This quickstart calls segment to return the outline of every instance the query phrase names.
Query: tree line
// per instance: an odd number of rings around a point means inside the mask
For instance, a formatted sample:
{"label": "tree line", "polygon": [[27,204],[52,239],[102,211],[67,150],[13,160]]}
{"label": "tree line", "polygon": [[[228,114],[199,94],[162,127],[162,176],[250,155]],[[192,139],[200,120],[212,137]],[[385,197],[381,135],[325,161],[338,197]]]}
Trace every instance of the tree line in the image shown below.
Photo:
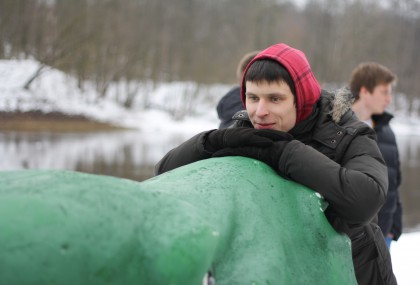
{"label": "tree line", "polygon": [[420,5],[418,0],[307,0],[304,5],[296,6],[293,1],[279,0],[76,0],[0,0],[0,59],[32,57],[42,63],[38,72],[45,66],[52,66],[75,76],[82,90],[86,81],[94,82],[99,93],[105,95],[112,82],[126,82],[127,92],[134,95],[139,86],[131,84],[142,80],[151,80],[156,82],[191,81],[202,83],[236,83],[235,72],[237,63],[244,53],[253,50],[261,50],[276,42],[284,42],[305,52],[318,80],[323,83],[345,84],[349,79],[351,70],[361,61],[377,61],[387,66],[398,75],[398,90],[413,99],[420,96],[420,62],[419,58],[420,36]]}

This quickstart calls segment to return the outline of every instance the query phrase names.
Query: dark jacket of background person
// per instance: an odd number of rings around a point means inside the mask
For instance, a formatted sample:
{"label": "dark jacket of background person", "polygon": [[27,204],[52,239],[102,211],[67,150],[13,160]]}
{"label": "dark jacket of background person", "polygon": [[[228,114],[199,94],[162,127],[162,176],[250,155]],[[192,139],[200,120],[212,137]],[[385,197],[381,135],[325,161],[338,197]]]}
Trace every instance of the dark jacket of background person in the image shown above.
{"label": "dark jacket of background person", "polygon": [[386,112],[381,115],[373,115],[372,119],[374,123],[374,129],[376,132],[378,140],[378,145],[386,163],[388,168],[388,176],[389,182],[387,199],[384,205],[378,213],[378,223],[385,237],[387,233],[393,233],[393,240],[397,241],[402,232],[402,207],[400,201],[398,189],[401,183],[401,176],[399,154],[397,145],[395,135],[389,124],[390,120],[394,117],[389,113]]}
{"label": "dark jacket of background person", "polygon": [[[218,103],[216,109],[218,116],[220,120],[219,129],[226,128],[230,126],[234,123],[233,116],[235,113],[241,110],[244,110],[245,108],[241,100],[240,89],[239,83],[238,86],[233,87],[230,91],[221,98]],[[241,82],[242,76],[246,67],[249,63],[260,51],[252,51],[247,53],[242,57],[237,66],[236,75],[238,82]]]}
{"label": "dark jacket of background person", "polygon": [[[351,109],[352,97],[351,93],[342,91],[332,94],[321,90],[305,58],[283,44],[264,51],[254,59],[267,57],[293,69],[288,69],[296,88],[297,124],[288,132],[295,138],[286,144],[279,159],[277,173],[286,178],[306,186],[322,195],[329,204],[325,214],[330,223],[338,232],[345,233],[351,240],[353,261],[356,277],[359,284],[373,285],[378,284],[397,284],[392,269],[390,255],[380,228],[376,225],[377,213],[385,201],[388,183],[386,166],[378,147],[374,130],[357,118]],[[155,167],[157,175],[181,166],[213,156],[205,147],[207,138],[212,131],[207,131],[198,134],[166,154]],[[253,127],[247,117],[247,112],[243,111],[234,116],[241,119],[234,127]],[[244,97],[244,82],[240,96]]]}
{"label": "dark jacket of background person", "polygon": [[232,118],[235,113],[239,111],[244,109],[243,103],[240,98],[240,85],[233,88],[219,100],[216,108],[218,116],[220,120],[219,129],[226,128],[233,124],[234,122],[233,118]]}

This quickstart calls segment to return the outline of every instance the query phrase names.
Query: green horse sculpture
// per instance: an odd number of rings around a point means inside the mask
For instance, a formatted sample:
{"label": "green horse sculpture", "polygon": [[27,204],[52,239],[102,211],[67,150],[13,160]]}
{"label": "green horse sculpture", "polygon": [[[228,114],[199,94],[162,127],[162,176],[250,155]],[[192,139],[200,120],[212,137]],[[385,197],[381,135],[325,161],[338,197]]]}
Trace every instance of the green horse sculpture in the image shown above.
{"label": "green horse sculpture", "polygon": [[202,284],[203,277],[210,271],[217,284],[356,284],[351,256],[350,242],[347,237],[336,232],[328,222],[323,212],[327,205],[319,195],[303,186],[281,178],[268,166],[258,161],[241,157],[224,157],[200,161],[141,182],[112,177],[57,170],[29,170],[0,172],[0,284],[39,285],[58,284],[62,285],[89,284],[197,285]]}

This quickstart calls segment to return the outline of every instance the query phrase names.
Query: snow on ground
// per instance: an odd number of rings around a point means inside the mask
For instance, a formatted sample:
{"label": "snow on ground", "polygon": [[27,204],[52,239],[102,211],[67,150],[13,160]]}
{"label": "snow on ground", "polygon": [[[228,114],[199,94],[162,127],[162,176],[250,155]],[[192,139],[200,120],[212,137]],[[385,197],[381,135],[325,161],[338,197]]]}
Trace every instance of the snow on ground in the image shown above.
{"label": "snow on ground", "polygon": [[199,131],[218,127],[217,114],[214,107],[217,101],[231,87],[226,85],[201,85],[191,82],[184,82],[162,83],[153,85],[149,82],[143,82],[138,92],[132,108],[128,111],[115,101],[125,100],[122,90],[125,86],[114,85],[109,88],[110,92],[105,98],[100,98],[89,83],[85,84],[83,93],[78,89],[76,79],[58,70],[47,67],[39,78],[34,81],[28,91],[22,88],[38,67],[39,63],[33,60],[0,60],[0,111],[21,111],[40,110],[44,112],[58,111],[66,114],[83,115],[96,120],[137,129],[147,132],[174,133],[186,133],[193,134]]}
{"label": "snow on ground", "polygon": [[[141,90],[138,99],[131,110],[127,111],[113,100],[106,99],[99,99],[94,90],[87,85],[84,92],[80,92],[75,79],[57,70],[47,68],[39,79],[35,80],[29,91],[21,89],[25,82],[38,67],[38,63],[33,60],[0,60],[0,111],[18,111],[41,110],[45,112],[58,111],[69,114],[84,115],[101,121],[108,122],[141,130],[143,133],[154,134],[159,138],[163,135],[183,134],[182,136],[188,137],[201,131],[216,128],[218,124],[217,114],[214,107],[217,101],[230,87],[225,85],[199,86],[193,83],[174,83],[162,84],[152,87],[147,82]],[[394,270],[400,285],[420,285],[420,272],[417,267],[420,262],[420,232],[404,233],[398,242],[394,242],[391,248]],[[403,137],[412,136],[420,136],[420,120],[415,118],[406,118],[399,116],[391,122],[395,132]],[[192,115],[176,120],[180,113],[191,111]],[[117,87],[113,87],[114,93],[108,97],[118,98]],[[183,105],[187,98],[191,105],[187,110]],[[146,101],[152,107],[148,109],[143,108]],[[197,93],[206,95],[200,97]]]}
{"label": "snow on ground", "polygon": [[413,233],[403,233],[399,240],[396,242],[392,242],[391,247],[391,256],[393,264],[394,274],[396,275],[397,279],[399,285],[420,285],[420,273],[419,269],[420,259],[420,232],[415,232]]}

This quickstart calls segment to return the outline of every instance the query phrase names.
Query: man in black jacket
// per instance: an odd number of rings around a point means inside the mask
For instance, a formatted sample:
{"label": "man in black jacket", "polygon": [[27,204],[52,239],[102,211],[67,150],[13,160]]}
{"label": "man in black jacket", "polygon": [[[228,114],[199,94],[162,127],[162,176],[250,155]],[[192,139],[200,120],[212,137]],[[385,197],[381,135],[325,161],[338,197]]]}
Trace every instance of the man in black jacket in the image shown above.
{"label": "man in black jacket", "polygon": [[304,185],[321,194],[330,205],[325,212],[327,218],[336,230],[347,235],[352,243],[352,255],[356,278],[359,284],[373,285],[380,284],[397,284],[392,269],[390,255],[379,227],[376,225],[377,213],[385,201],[388,185],[387,170],[375,139],[375,133],[370,127],[358,120],[351,110],[352,96],[350,92],[340,91],[334,94],[322,90],[313,73],[304,53],[281,43],[269,47],[257,55],[248,65],[244,73],[241,88],[241,99],[247,110],[234,115],[239,121],[231,128],[202,132],[170,151],[156,166],[156,175],[196,161],[213,157],[230,156],[243,156],[257,159],[269,165],[281,176]]}
{"label": "man in black jacket", "polygon": [[387,198],[385,203],[378,214],[378,222],[389,248],[392,240],[397,241],[402,232],[402,208],[399,196],[399,187],[401,183],[401,174],[399,156],[395,135],[389,124],[393,116],[384,110],[391,103],[392,97],[392,86],[396,80],[396,76],[386,67],[380,64],[373,62],[360,63],[353,71],[350,81],[350,88],[355,97],[355,101],[352,107],[353,110],[359,118],[373,128],[376,132],[379,147],[387,165],[388,169],[388,178],[389,182]]}

